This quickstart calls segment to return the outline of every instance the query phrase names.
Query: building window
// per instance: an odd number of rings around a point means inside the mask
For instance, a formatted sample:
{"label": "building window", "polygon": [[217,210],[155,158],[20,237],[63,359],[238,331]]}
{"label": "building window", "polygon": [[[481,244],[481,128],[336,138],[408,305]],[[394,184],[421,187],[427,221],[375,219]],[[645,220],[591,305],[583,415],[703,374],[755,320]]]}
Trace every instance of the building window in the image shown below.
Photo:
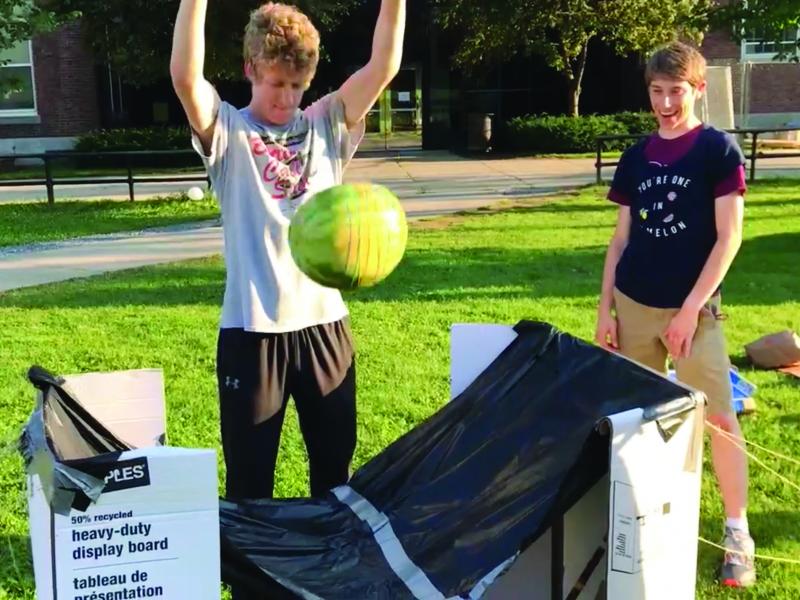
{"label": "building window", "polygon": [[783,32],[782,40],[774,41],[767,41],[762,33],[757,30],[750,32],[746,32],[742,44],[742,56],[743,60],[752,61],[782,61],[786,59],[776,57],[784,54],[791,56],[796,54],[800,33],[800,29],[796,28],[790,28]]}
{"label": "building window", "polygon": [[23,116],[36,115],[36,102],[31,42],[25,41],[19,43],[11,48],[0,52],[0,116]]}

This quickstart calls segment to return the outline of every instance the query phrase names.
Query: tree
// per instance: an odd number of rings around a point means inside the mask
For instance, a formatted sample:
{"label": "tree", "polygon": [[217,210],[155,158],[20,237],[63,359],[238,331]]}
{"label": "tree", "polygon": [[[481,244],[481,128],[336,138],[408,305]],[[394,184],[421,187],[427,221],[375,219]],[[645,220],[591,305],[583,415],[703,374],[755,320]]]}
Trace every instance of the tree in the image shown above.
{"label": "tree", "polygon": [[[716,26],[730,28],[735,39],[741,42],[747,34],[755,32],[766,42],[776,43],[779,50],[777,58],[788,59],[797,62],[800,58],[800,37],[797,32],[800,27],[800,0],[741,0],[728,3],[720,3],[710,11],[710,22]],[[787,43],[787,38],[795,43]]]}
{"label": "tree", "polygon": [[649,0],[494,0],[436,0],[438,11],[437,19],[444,27],[461,31],[463,36],[454,56],[457,65],[469,69],[481,65],[502,63],[515,54],[538,55],[564,76],[568,84],[568,115],[579,115],[579,101],[590,41],[599,37],[620,54],[638,51],[648,51],[679,36],[696,40],[701,37],[705,27],[705,18],[711,0],[675,0],[671,2],[655,2]]}
{"label": "tree", "polygon": [[[76,14],[80,17],[89,43],[98,60],[109,63],[124,76],[128,84],[148,84],[168,76],[168,69],[174,23],[180,0],[49,0],[49,6],[58,15]],[[244,28],[250,11],[262,4],[264,0],[210,0],[206,28],[207,41],[206,74],[210,78],[233,79],[242,75],[242,43]],[[301,0],[293,3],[306,12],[319,27],[331,27],[360,0]]]}
{"label": "tree", "polygon": [[58,23],[49,11],[43,9],[31,0],[0,0],[0,52],[7,50],[19,42],[30,38],[37,33],[52,29]]}
{"label": "tree", "polygon": [[[32,0],[0,0],[0,53],[10,49],[20,42],[31,38],[38,33],[49,31],[56,27],[59,21],[54,15],[37,4]],[[12,78],[0,77],[0,94],[7,94],[16,90],[21,82]],[[8,62],[7,60],[0,60],[0,66]]]}

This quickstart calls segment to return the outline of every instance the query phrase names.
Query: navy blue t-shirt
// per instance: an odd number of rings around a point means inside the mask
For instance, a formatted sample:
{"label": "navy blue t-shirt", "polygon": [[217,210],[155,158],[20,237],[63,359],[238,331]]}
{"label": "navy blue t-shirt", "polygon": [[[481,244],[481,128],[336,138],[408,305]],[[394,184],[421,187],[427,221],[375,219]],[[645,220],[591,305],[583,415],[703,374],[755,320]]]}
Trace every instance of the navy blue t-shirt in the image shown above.
{"label": "navy blue t-shirt", "polygon": [[646,151],[648,140],[643,140],[625,151],[617,168],[609,197],[613,200],[631,205],[631,227],[628,244],[617,266],[615,284],[620,291],[643,305],[664,308],[680,308],[695,285],[717,239],[715,212],[715,198],[719,196],[719,185],[742,171],[744,156],[733,135],[703,124],[689,150],[670,164],[665,164],[648,157]]}

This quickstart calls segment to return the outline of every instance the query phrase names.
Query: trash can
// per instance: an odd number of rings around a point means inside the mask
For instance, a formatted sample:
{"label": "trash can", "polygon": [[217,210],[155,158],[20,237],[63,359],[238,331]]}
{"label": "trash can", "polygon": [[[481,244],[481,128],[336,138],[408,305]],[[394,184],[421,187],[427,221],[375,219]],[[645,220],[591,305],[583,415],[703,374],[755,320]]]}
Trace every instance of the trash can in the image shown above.
{"label": "trash can", "polygon": [[487,152],[491,150],[492,126],[493,113],[468,113],[468,140],[467,149],[472,152]]}
{"label": "trash can", "polygon": [[786,139],[793,142],[800,143],[800,120],[793,120],[786,123],[784,127],[791,128],[796,128],[792,131],[788,131],[784,133]]}

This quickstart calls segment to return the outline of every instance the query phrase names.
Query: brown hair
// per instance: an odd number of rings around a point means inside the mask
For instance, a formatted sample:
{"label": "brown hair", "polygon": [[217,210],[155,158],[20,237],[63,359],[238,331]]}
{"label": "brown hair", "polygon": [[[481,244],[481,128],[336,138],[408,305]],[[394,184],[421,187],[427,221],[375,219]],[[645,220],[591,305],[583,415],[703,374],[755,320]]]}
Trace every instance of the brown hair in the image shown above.
{"label": "brown hair", "polygon": [[673,80],[686,81],[696,88],[704,81],[706,76],[706,60],[696,49],[682,42],[673,42],[655,51],[647,65],[645,72],[645,79],[648,87],[659,75]]}
{"label": "brown hair", "polygon": [[244,59],[253,66],[256,79],[258,76],[257,67],[263,64],[269,66],[280,63],[298,72],[309,73],[309,78],[314,76],[319,59],[320,35],[308,17],[295,7],[285,4],[269,2],[252,11],[249,22],[245,29],[244,44]]}

